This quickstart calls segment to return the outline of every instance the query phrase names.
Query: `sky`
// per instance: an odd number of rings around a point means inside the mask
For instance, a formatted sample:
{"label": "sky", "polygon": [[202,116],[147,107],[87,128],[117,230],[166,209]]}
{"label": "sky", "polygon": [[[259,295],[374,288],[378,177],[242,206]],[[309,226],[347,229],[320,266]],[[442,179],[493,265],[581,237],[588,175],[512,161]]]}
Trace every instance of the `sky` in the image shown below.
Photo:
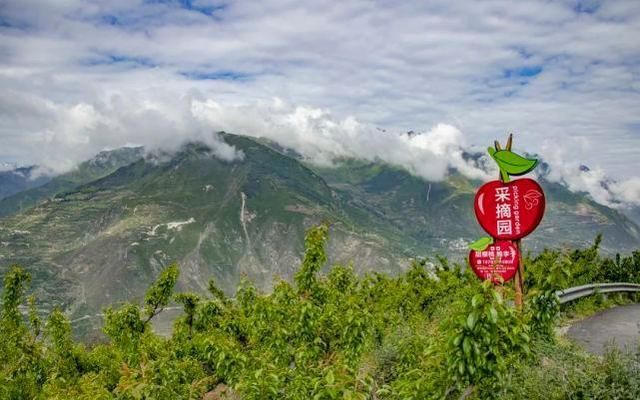
{"label": "sky", "polygon": [[[274,139],[295,149],[312,161],[325,164],[344,156],[381,160],[400,165],[427,179],[442,179],[451,166],[475,178],[487,178],[487,173],[464,162],[463,150],[482,149],[511,132],[515,133],[514,150],[538,154],[551,163],[551,177],[575,190],[586,191],[602,204],[640,204],[640,1],[304,1],[273,0],[228,2],[204,0],[159,1],[0,0],[0,163],[37,164],[61,173],[102,150],[127,145],[145,145],[148,149],[177,147],[186,140],[207,140],[215,145],[220,157],[230,159],[242,156],[211,135],[219,130]],[[608,177],[616,179],[605,190],[600,183]]]}

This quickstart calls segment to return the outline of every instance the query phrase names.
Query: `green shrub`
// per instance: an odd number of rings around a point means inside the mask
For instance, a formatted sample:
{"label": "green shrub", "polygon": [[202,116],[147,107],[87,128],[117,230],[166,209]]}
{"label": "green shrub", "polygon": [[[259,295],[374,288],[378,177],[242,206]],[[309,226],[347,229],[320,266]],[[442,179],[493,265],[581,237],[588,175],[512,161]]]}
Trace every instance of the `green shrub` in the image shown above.
{"label": "green shrub", "polygon": [[[608,261],[598,256],[599,239],[588,250],[546,251],[534,258],[527,257],[527,313],[517,313],[512,305],[513,292],[507,285],[498,289],[488,282],[481,283],[468,269],[440,257],[434,266],[426,260],[416,260],[405,273],[394,277],[374,272],[358,277],[351,266],[333,266],[325,276],[327,225],[311,228],[306,236],[304,259],[292,282],[278,281],[270,294],[260,292],[253,283],[243,279],[234,298],[227,298],[212,279],[209,283],[209,294],[173,293],[179,272],[177,264],[166,267],[149,289],[142,304],[124,303],[105,310],[103,330],[109,342],[89,347],[74,342],[68,318],[59,310],[54,310],[43,325],[38,315],[34,298],[29,298],[26,316],[21,311],[30,277],[23,269],[14,266],[5,274],[0,317],[0,399],[198,399],[221,383],[233,388],[245,399],[369,399],[516,398],[629,398],[638,395],[638,360],[613,352],[602,361],[553,340],[559,309],[555,290],[588,279],[637,279],[640,253]],[[176,320],[171,338],[163,338],[152,332],[150,321],[173,300],[182,306],[185,313]],[[596,296],[569,307],[601,307]],[[615,296],[603,304],[614,304]]]}

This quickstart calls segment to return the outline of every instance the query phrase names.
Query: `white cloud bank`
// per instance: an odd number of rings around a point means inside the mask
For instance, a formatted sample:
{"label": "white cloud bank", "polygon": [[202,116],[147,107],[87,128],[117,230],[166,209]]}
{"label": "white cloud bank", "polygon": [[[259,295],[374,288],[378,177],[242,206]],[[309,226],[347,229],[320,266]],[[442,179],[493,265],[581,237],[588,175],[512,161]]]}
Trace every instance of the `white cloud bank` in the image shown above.
{"label": "white cloud bank", "polygon": [[454,168],[473,179],[484,179],[489,176],[486,172],[463,159],[463,153],[466,145],[463,133],[453,126],[440,123],[424,134],[409,135],[396,132],[387,132],[359,122],[351,116],[341,120],[333,118],[328,111],[314,108],[288,106],[277,98],[273,102],[244,106],[226,107],[212,100],[194,101],[192,111],[195,118],[206,122],[217,129],[254,136],[266,137],[296,151],[312,162],[325,165],[330,164],[337,158],[350,157],[374,161],[379,160],[405,168],[414,174],[433,181],[441,180],[446,176],[449,168]]}
{"label": "white cloud bank", "polygon": [[[451,166],[472,177],[483,178],[486,173],[462,159],[463,148],[486,145],[512,131],[516,133],[516,146],[552,160],[553,176],[575,190],[588,191],[595,199],[606,204],[639,202],[640,94],[640,2],[634,1],[421,2],[349,1],[291,2],[280,0],[218,2],[197,0],[192,8],[169,1],[118,0],[113,2],[8,0],[0,8],[0,162],[37,163],[61,171],[103,149],[134,143],[171,149],[186,140],[210,140],[215,130],[270,137],[296,149],[314,161],[327,163],[336,155],[386,160],[429,179],[440,179]],[[231,159],[240,155],[223,143],[212,143],[221,158]],[[606,174],[620,179],[605,190],[600,183]],[[426,132],[412,137],[396,133],[409,130]],[[555,158],[553,148],[568,149],[564,156]],[[590,172],[578,173],[580,163],[592,167]]]}
{"label": "white cloud bank", "polygon": [[[472,179],[486,180],[495,179],[497,168],[486,156],[478,162],[466,159],[464,153],[484,152],[485,148],[471,145],[467,137],[455,126],[441,123],[424,132],[410,135],[400,131],[384,131],[371,125],[362,123],[352,117],[337,120],[328,110],[289,105],[278,99],[247,104],[225,105],[205,97],[195,89],[185,96],[140,92],[114,93],[95,104],[82,103],[70,106],[35,103],[32,115],[39,115],[40,120],[31,117],[23,128],[27,138],[39,135],[43,139],[29,148],[29,152],[35,155],[41,164],[58,172],[65,171],[104,148],[127,144],[144,145],[147,150],[174,150],[187,141],[201,141],[209,144],[216,156],[225,160],[241,159],[243,154],[219,138],[214,132],[223,131],[251,136],[268,138],[296,151],[311,162],[326,165],[345,157],[384,162],[403,167],[415,175],[431,181],[443,180],[452,168]],[[582,170],[579,162],[570,158],[562,147],[544,145],[541,156],[552,166],[546,179],[564,184],[572,190],[589,193],[593,199],[602,204],[613,206],[640,205],[640,179],[635,178],[617,181],[610,180],[602,169]]]}
{"label": "white cloud bank", "polygon": [[[337,120],[327,110],[289,105],[278,99],[244,105],[223,105],[193,90],[187,95],[177,95],[129,91],[112,94],[92,104],[82,103],[67,105],[44,102],[16,94],[11,101],[19,100],[30,117],[18,122],[22,134],[14,139],[40,164],[59,172],[65,171],[103,149],[128,144],[144,145],[147,150],[174,150],[187,141],[203,141],[211,146],[216,156],[229,161],[242,156],[239,152],[219,139],[213,132],[224,131],[258,137],[266,137],[295,150],[311,161],[325,165],[340,157],[352,157],[370,160],[380,160],[403,167],[415,174],[430,180],[442,180],[450,168],[456,168],[469,177],[482,180],[488,176],[484,171],[465,161],[462,156],[466,144],[463,134],[451,125],[439,124],[424,134],[410,136],[396,132],[384,132],[369,125],[358,122],[353,116]],[[0,96],[0,107],[7,101]]]}

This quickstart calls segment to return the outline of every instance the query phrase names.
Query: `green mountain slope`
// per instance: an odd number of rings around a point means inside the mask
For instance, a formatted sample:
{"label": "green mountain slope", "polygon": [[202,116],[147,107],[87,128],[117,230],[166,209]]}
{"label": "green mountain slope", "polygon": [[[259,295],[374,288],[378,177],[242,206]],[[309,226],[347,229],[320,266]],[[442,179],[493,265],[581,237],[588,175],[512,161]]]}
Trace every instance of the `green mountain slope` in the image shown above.
{"label": "green mountain slope", "polygon": [[621,211],[629,218],[629,219],[635,223],[640,225],[640,206],[635,206],[627,208],[626,208]]}
{"label": "green mountain slope", "polygon": [[[387,230],[394,230],[411,239],[407,243],[415,244],[413,251],[423,255],[425,251],[437,251],[461,255],[467,252],[466,243],[486,234],[481,230],[474,216],[473,207],[475,192],[482,182],[469,180],[454,171],[442,182],[427,182],[401,169],[374,163],[351,160],[346,160],[334,167],[315,169],[333,187],[346,193],[353,202],[379,216]],[[541,179],[541,183],[546,193],[547,207],[542,223],[536,231],[524,240],[527,250],[541,250],[545,247],[580,246],[590,245],[597,233],[604,233],[603,250],[610,252],[635,250],[640,244],[640,228],[620,212],[592,201],[585,194],[575,194],[562,185]]]}
{"label": "green mountain slope", "polygon": [[29,166],[27,167],[20,167],[4,171],[0,171],[0,199],[8,197],[20,192],[43,185],[49,181],[51,177],[37,173],[37,167],[33,166]]}
{"label": "green mountain slope", "polygon": [[9,264],[19,263],[27,267],[33,275],[39,298],[47,301],[46,307],[63,306],[79,318],[97,313],[105,304],[138,297],[164,266],[177,259],[182,266],[180,287],[203,291],[212,276],[227,290],[232,292],[243,273],[268,289],[276,275],[287,279],[300,262],[304,229],[325,219],[333,222],[333,236],[329,246],[335,262],[352,260],[359,269],[397,270],[403,262],[394,244],[356,224],[350,214],[353,206],[345,203],[318,175],[298,162],[244,137],[228,136],[227,141],[243,151],[245,159],[229,163],[217,160],[204,145],[188,145],[172,158],[162,157],[137,161],[103,178],[62,194],[22,213],[6,217],[0,224],[1,265],[4,271]]}
{"label": "green mountain slope", "polygon": [[[454,172],[443,182],[426,182],[399,168],[381,164],[345,159],[332,169],[309,166],[264,143],[243,136],[225,135],[225,140],[244,153],[244,159],[228,162],[215,158],[204,144],[188,144],[175,154],[163,154],[131,162],[97,179],[60,177],[55,179],[57,194],[24,211],[9,215],[0,221],[0,276],[12,262],[22,264],[32,273],[37,294],[47,309],[59,305],[71,312],[76,324],[90,326],[94,316],[107,304],[138,298],[163,267],[174,261],[181,263],[180,290],[204,291],[211,277],[228,292],[232,292],[244,274],[268,291],[275,277],[289,278],[301,260],[304,229],[325,219],[333,224],[328,251],[332,262],[353,262],[357,271],[372,270],[394,272],[406,267],[412,257],[432,256],[436,253],[452,255],[462,262],[467,254],[466,244],[484,234],[475,220],[472,207],[475,189],[480,185]],[[640,247],[640,228],[616,211],[597,204],[558,185],[542,181],[548,196],[547,213],[538,231],[523,241],[527,249],[538,250],[544,246],[583,245],[591,243],[597,233],[603,232],[606,251],[630,250]],[[60,186],[75,184],[72,189],[60,192]],[[37,201],[26,191],[23,198]]]}
{"label": "green mountain slope", "polygon": [[[142,157],[144,150],[140,147],[125,147],[113,150],[101,152],[93,158],[78,165],[78,167],[67,173],[52,177],[44,177],[31,181],[22,188],[8,192],[6,196],[0,196],[0,217],[5,216],[28,209],[43,200],[60,193],[73,190],[81,185],[103,177],[113,172],[119,168],[128,165]],[[4,187],[5,182],[0,175],[0,187]]]}

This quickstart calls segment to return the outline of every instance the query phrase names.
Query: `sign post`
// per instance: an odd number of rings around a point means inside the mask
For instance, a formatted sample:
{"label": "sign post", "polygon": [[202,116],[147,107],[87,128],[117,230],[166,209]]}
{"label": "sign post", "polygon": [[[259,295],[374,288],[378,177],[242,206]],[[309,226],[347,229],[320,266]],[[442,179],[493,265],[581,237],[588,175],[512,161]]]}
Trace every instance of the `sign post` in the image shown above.
{"label": "sign post", "polygon": [[482,238],[470,245],[471,251],[469,258],[470,265],[478,277],[483,280],[490,279],[496,284],[502,284],[515,278],[515,303],[517,308],[521,310],[523,306],[523,292],[524,270],[521,251],[521,239],[534,231],[542,219],[545,207],[545,198],[543,190],[535,180],[527,178],[511,180],[511,176],[520,176],[532,171],[537,166],[538,160],[524,157],[512,152],[513,135],[509,135],[504,151],[498,141],[494,141],[494,147],[489,147],[488,151],[500,169],[500,178],[485,184],[478,189],[474,202],[474,211],[480,226],[491,236]]}

